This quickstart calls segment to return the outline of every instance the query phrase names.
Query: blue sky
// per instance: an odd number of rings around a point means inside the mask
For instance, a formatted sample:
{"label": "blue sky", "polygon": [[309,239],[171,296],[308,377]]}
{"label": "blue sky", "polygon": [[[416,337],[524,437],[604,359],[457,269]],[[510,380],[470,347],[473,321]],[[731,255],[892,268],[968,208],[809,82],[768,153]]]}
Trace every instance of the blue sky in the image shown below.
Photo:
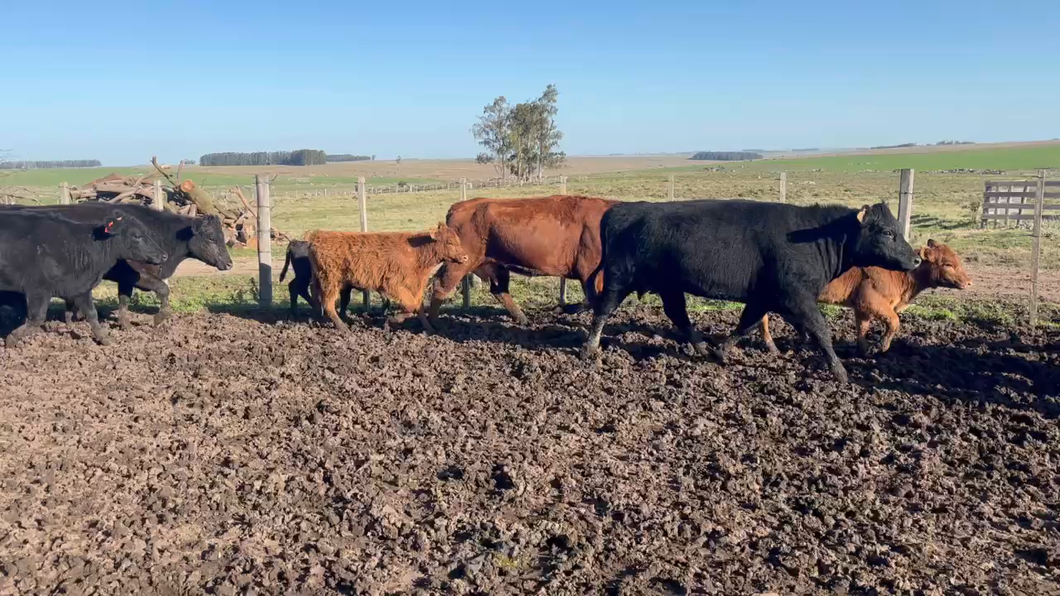
{"label": "blue sky", "polygon": [[0,147],[26,159],[99,159],[108,165],[143,163],[154,153],[167,162],[208,152],[318,148],[326,151],[426,158],[470,157],[478,150],[469,130],[483,107],[499,94],[517,102],[535,97],[553,82],[560,91],[558,123],[566,136],[562,146],[570,155],[754,148],[842,147],[958,139],[984,142],[1060,138],[1060,3],[1055,0],[994,2],[928,0],[787,2],[745,0],[677,2],[385,2],[103,1],[1,2],[4,26],[0,43]]}

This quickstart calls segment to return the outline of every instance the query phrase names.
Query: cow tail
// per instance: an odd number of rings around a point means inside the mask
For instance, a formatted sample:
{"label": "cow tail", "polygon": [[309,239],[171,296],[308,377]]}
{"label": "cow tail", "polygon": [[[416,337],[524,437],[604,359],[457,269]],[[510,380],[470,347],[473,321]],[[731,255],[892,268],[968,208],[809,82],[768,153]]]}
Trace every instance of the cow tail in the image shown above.
{"label": "cow tail", "polygon": [[289,246],[286,252],[285,261],[280,273],[279,280],[281,282],[283,281],[288,269],[289,264],[292,262],[292,252]]}

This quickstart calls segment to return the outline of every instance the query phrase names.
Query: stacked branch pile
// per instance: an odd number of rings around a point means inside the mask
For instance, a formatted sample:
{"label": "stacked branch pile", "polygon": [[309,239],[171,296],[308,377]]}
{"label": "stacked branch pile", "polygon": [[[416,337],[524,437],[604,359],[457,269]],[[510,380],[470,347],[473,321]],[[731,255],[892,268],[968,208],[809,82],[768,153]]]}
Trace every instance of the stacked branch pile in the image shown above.
{"label": "stacked branch pile", "polygon": [[[256,232],[257,214],[238,187],[231,190],[240,198],[241,206],[218,205],[209,194],[190,179],[182,179],[183,161],[178,168],[176,180],[168,172],[169,166],[159,164],[156,158],[151,158],[155,171],[145,175],[124,177],[117,174],[111,174],[79,187],[72,187],[69,192],[73,201],[103,201],[113,203],[132,203],[150,206],[154,203],[154,183],[161,175],[166,181],[161,185],[164,199],[163,208],[172,212],[190,216],[203,215],[216,215],[222,220],[229,246],[257,246]],[[273,239],[279,241],[290,241],[289,235],[272,228],[270,234]]]}

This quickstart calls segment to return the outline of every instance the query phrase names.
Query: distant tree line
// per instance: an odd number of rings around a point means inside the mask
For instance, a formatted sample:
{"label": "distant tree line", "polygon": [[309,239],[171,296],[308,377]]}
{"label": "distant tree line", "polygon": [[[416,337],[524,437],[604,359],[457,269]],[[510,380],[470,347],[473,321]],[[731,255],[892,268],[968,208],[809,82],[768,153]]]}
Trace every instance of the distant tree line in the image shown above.
{"label": "distant tree line", "polygon": [[539,98],[511,106],[504,96],[497,97],[491,104],[484,107],[483,113],[471,131],[474,137],[485,150],[475,158],[478,163],[492,163],[502,178],[507,178],[509,174],[522,181],[542,178],[544,169],[559,167],[565,160],[565,153],[557,149],[563,135],[556,125],[558,90],[550,83]]}
{"label": "distant tree line", "polygon": [[301,149],[292,151],[256,152],[249,153],[235,152],[212,153],[201,156],[198,161],[200,166],[252,166],[275,165],[303,166],[312,165],[324,165],[327,161],[327,156],[325,152],[320,150]]}
{"label": "distant tree line", "polygon": [[374,160],[375,156],[356,155],[348,154],[328,154],[326,157],[327,162],[344,162],[363,161]]}
{"label": "distant tree line", "polygon": [[702,151],[694,154],[690,159],[695,160],[724,161],[737,161],[761,159],[763,156],[759,153],[744,151]]}
{"label": "distant tree line", "polygon": [[0,161],[0,169],[6,170],[29,169],[81,168],[101,167],[101,162],[98,160],[56,160],[54,161]]}
{"label": "distant tree line", "polygon": [[965,141],[944,140],[935,144],[939,146],[960,145],[966,145],[975,144],[975,142]]}
{"label": "distant tree line", "polygon": [[911,147],[915,147],[918,145],[915,143],[906,143],[902,144],[895,145],[875,146],[869,148],[873,150],[883,149],[906,148]]}

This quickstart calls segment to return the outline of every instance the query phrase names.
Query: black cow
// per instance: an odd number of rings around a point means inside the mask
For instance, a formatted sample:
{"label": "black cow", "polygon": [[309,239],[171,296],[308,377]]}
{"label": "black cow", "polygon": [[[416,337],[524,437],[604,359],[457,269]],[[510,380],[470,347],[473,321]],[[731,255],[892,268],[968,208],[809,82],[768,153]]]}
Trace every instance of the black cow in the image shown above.
{"label": "black cow", "polygon": [[316,301],[309,291],[312,279],[312,273],[309,255],[309,243],[301,240],[293,240],[288,245],[284,264],[279,277],[279,281],[283,282],[289,266],[293,267],[294,277],[288,285],[290,298],[290,312],[292,317],[297,316],[297,302],[298,296],[302,296],[315,312],[320,311]]}
{"label": "black cow", "polygon": [[26,322],[8,334],[5,344],[13,348],[20,339],[40,329],[45,319],[50,298],[57,296],[73,301],[88,320],[94,337],[100,344],[108,344],[106,332],[99,324],[91,292],[104,276],[119,260],[126,259],[156,264],[164,263],[168,256],[148,228],[135,218],[113,208],[107,215],[91,223],[73,221],[59,213],[40,210],[5,210],[0,217],[0,293],[21,293],[24,297]]}
{"label": "black cow", "polygon": [[767,312],[778,312],[798,330],[810,336],[826,354],[835,377],[846,382],[846,371],[834,353],[827,325],[817,305],[817,297],[826,284],[851,267],[875,266],[898,270],[912,270],[920,260],[900,233],[897,220],[883,202],[857,210],[839,206],[801,206],[741,200],[699,200],[670,203],[631,202],[614,205],[601,220],[602,260],[594,275],[603,272],[603,292],[594,298],[594,319],[582,356],[598,353],[600,336],[606,320],[630,293],[656,292],[662,299],[665,313],[700,353],[706,352],[704,341],[688,319],[684,293],[746,303],[736,330],[714,353],[724,362],[727,351],[741,337],[752,331]]}
{"label": "black cow", "polygon": [[[232,260],[228,253],[220,219],[216,216],[190,217],[137,205],[110,205],[99,201],[65,206],[32,207],[18,206],[1,208],[0,215],[12,209],[58,213],[71,220],[90,223],[98,221],[114,210],[134,217],[148,227],[152,235],[169,256],[163,265],[154,265],[134,260],[123,260],[115,264],[102,278],[118,283],[119,301],[118,321],[122,329],[128,326],[128,304],[134,288],[155,292],[160,301],[160,308],[155,317],[155,323],[160,325],[171,313],[169,302],[169,287],[166,281],[185,258],[194,258],[223,271],[232,268]],[[67,300],[66,321],[72,321],[74,303]]]}
{"label": "black cow", "polygon": [[[297,300],[300,295],[313,309],[314,313],[322,318],[323,312],[310,291],[312,280],[312,273],[309,255],[309,242],[300,240],[294,240],[289,243],[286,253],[285,262],[280,274],[279,281],[283,281],[290,265],[294,271],[294,277],[288,285],[290,298],[290,312],[292,317],[297,317]],[[340,293],[340,304],[339,313],[345,316],[351,297],[352,286],[345,286]],[[383,309],[387,310],[389,306],[389,298],[382,296]]]}

